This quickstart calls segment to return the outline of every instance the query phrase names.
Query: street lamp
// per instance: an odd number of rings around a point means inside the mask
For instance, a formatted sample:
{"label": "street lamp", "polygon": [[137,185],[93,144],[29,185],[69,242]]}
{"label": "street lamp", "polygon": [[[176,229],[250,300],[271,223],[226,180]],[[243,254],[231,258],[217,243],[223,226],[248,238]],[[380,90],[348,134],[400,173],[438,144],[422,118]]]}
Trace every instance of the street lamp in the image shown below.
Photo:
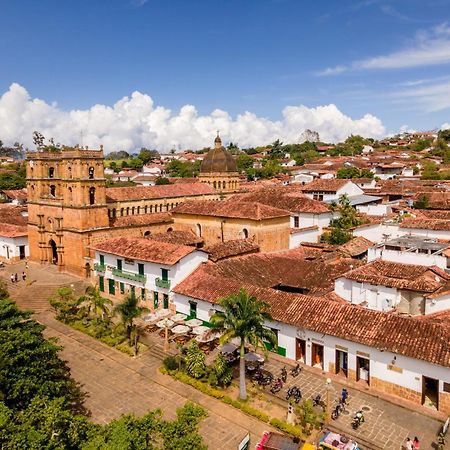
{"label": "street lamp", "polygon": [[169,350],[168,332],[168,320],[166,317],[164,320],[165,335],[164,346],[164,351],[166,354]]}
{"label": "street lamp", "polygon": [[331,384],[331,380],[332,379],[328,378],[326,380],[326,423],[329,423],[331,418],[331,416],[330,412],[331,406],[330,402],[331,402],[330,398]]}

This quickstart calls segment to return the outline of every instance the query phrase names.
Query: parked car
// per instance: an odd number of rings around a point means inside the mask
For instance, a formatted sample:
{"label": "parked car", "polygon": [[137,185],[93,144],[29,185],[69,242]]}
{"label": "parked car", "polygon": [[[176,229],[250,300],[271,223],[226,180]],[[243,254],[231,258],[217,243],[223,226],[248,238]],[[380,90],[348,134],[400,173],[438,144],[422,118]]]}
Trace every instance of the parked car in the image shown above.
{"label": "parked car", "polygon": [[318,447],[319,450],[361,450],[357,442],[354,441],[344,435],[336,433],[329,431],[331,432],[326,432],[320,441]]}
{"label": "parked car", "polygon": [[279,433],[265,431],[260,441],[256,446],[256,450],[316,450],[314,445],[304,443],[297,438],[293,438],[289,436]]}

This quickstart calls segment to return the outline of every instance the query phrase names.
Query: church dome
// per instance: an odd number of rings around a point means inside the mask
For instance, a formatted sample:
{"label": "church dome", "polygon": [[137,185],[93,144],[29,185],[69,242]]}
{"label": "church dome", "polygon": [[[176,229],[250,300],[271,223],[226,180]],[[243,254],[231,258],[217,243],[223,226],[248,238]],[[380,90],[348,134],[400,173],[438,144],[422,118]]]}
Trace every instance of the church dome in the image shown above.
{"label": "church dome", "polygon": [[237,167],[236,162],[232,155],[228,152],[222,147],[222,142],[219,135],[215,139],[215,145],[214,149],[210,150],[205,157],[202,162],[200,170],[201,173],[218,173],[233,172],[237,172]]}

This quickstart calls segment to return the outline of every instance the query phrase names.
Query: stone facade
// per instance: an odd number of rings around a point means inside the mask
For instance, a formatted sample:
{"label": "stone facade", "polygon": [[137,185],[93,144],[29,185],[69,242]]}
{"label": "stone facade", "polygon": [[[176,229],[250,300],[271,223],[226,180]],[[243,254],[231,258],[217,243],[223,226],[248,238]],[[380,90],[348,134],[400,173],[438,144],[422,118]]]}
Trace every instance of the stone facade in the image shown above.
{"label": "stone facade", "polygon": [[198,236],[203,238],[207,246],[238,239],[250,239],[260,247],[261,252],[271,252],[289,249],[290,227],[290,220],[288,216],[284,217],[255,220],[236,218],[229,218],[213,216],[196,215],[173,213],[174,229],[185,231],[192,231]]}

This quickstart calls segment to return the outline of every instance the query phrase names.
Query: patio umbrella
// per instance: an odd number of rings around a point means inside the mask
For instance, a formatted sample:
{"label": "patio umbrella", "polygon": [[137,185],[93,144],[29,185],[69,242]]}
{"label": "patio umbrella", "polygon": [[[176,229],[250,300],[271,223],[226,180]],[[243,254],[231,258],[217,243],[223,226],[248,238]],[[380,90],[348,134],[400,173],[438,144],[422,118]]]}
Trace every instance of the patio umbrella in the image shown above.
{"label": "patio umbrella", "polygon": [[220,352],[225,354],[229,354],[234,352],[237,348],[237,346],[233,344],[229,343],[228,343],[226,344],[225,344],[221,347]]}
{"label": "patio umbrella", "polygon": [[198,326],[194,328],[193,328],[192,332],[197,335],[202,335],[211,329],[207,328],[209,327],[203,326]]}
{"label": "patio umbrella", "polygon": [[171,329],[172,332],[176,334],[182,334],[187,333],[191,330],[190,329],[188,326],[184,325],[177,325]]}
{"label": "patio umbrella", "polygon": [[177,323],[182,322],[186,319],[187,316],[186,315],[181,313],[178,313],[176,314],[170,318],[173,321]]}
{"label": "patio umbrella", "polygon": [[168,319],[163,319],[156,323],[156,326],[160,328],[165,328],[167,324],[168,329],[169,328],[171,328],[174,324],[174,322],[172,320]]}
{"label": "patio umbrella", "polygon": [[187,321],[186,320],[186,325],[187,325],[194,328],[195,327],[201,326],[203,322],[201,320],[197,319],[191,319]]}
{"label": "patio umbrella", "polygon": [[263,362],[264,360],[265,359],[261,356],[255,353],[251,352],[247,353],[246,353],[244,357],[245,361],[250,362]]}

